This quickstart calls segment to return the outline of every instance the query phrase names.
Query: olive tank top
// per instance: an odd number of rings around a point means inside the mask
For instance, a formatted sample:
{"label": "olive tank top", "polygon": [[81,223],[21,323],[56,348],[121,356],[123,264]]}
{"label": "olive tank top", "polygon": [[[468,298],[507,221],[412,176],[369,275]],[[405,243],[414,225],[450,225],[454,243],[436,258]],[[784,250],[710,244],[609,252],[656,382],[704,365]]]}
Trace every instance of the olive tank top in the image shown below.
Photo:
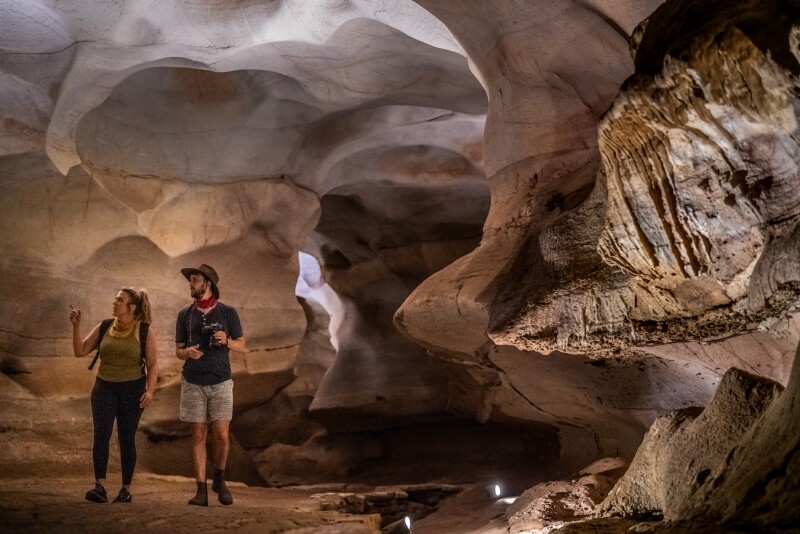
{"label": "olive tank top", "polygon": [[129,335],[122,337],[115,337],[111,335],[110,330],[104,335],[100,345],[100,364],[97,376],[105,381],[116,382],[135,380],[144,376],[141,364],[141,344],[134,334],[138,329],[138,324]]}

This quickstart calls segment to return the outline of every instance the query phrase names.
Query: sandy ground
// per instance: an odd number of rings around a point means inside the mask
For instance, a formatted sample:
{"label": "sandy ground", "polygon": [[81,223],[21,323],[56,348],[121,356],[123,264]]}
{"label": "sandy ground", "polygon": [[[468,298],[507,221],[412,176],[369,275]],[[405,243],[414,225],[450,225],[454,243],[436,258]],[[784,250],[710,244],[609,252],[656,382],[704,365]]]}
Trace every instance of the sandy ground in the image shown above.
{"label": "sandy ground", "polygon": [[[230,483],[235,501],[233,506],[223,508],[211,493],[209,508],[190,507],[187,502],[195,493],[195,483],[191,478],[152,474],[139,463],[132,488],[134,500],[130,505],[115,503],[98,504],[85,501],[84,495],[93,485],[91,470],[91,424],[87,399],[72,398],[43,401],[37,398],[11,398],[0,396],[0,532],[57,532],[61,533],[108,532],[168,532],[173,533],[233,531],[238,532],[324,534],[380,533],[380,515],[355,515],[321,510],[320,500],[313,496],[325,493],[367,493],[376,488],[367,483],[275,488],[255,487],[235,482]],[[414,522],[414,534],[506,533],[507,524],[500,519],[507,506],[487,498],[484,485],[456,484],[463,489],[460,493],[441,502],[439,511]],[[111,499],[118,492],[120,480],[117,439],[113,436],[106,489]],[[380,484],[399,479],[388,472]]]}
{"label": "sandy ground", "polygon": [[[318,502],[310,496],[320,488],[282,489],[248,487],[234,482],[230,485],[235,501],[233,506],[221,506],[211,494],[209,508],[190,506],[186,503],[194,494],[194,482],[186,478],[139,474],[132,490],[134,498],[131,504],[111,503],[100,504],[84,501],[84,494],[91,486],[86,477],[32,478],[0,479],[0,532],[57,532],[62,533],[97,532],[160,532],[181,533],[226,531],[272,533],[322,533],[326,534],[367,533],[378,531],[380,518],[375,515],[350,515],[320,510]],[[112,498],[118,487],[108,485],[107,490]]]}
{"label": "sandy ground", "polygon": [[[216,502],[216,494],[209,494],[210,507],[200,508],[186,504],[195,492],[195,480],[181,476],[158,475],[146,469],[145,462],[139,462],[131,491],[133,504],[98,504],[85,501],[84,496],[93,484],[91,457],[91,418],[87,399],[62,395],[58,398],[24,397],[16,389],[5,393],[0,387],[0,532],[159,532],[182,533],[231,531],[235,532],[349,534],[380,533],[380,515],[356,515],[322,510],[320,495],[326,493],[365,493],[390,490],[403,476],[390,470],[380,474],[371,481],[277,488],[256,487],[237,482],[229,482],[234,498],[233,506],[225,507]],[[483,484],[441,480],[442,484],[457,485],[461,491],[439,503],[439,510],[414,522],[414,534],[498,534],[506,532],[508,525],[502,518],[507,505],[489,498]],[[119,451],[113,436],[106,491],[112,499],[119,490]],[[461,466],[477,473],[481,466]],[[418,465],[426,471],[434,466]]]}
{"label": "sandy ground", "polygon": [[[85,501],[85,492],[94,485],[91,470],[91,424],[84,399],[50,400],[0,398],[0,532],[54,532],[63,533],[106,532],[162,532],[179,533],[227,531],[275,533],[281,532],[334,534],[375,532],[379,530],[380,516],[349,515],[331,511],[321,511],[319,503],[311,495],[332,490],[328,488],[275,488],[251,487],[235,482],[230,483],[235,501],[233,506],[223,508],[211,493],[208,509],[187,505],[196,488],[194,480],[184,477],[155,475],[138,467],[131,490],[135,500],[130,504],[108,503],[98,504]],[[111,499],[118,492],[120,482],[118,448],[113,436],[106,489]]]}
{"label": "sandy ground", "polygon": [[[242,532],[306,534],[363,534],[380,532],[380,515],[354,515],[322,510],[316,495],[344,490],[335,486],[315,486],[291,488],[272,488],[250,487],[237,483],[229,483],[235,501],[232,506],[221,506],[211,493],[209,508],[190,506],[186,503],[194,494],[194,481],[187,478],[137,473],[136,482],[132,488],[133,502],[129,504],[110,503],[100,504],[84,501],[84,494],[92,486],[87,477],[61,476],[50,478],[19,477],[0,479],[0,532],[55,532],[68,534],[90,532],[168,532],[172,534],[225,531]],[[507,505],[487,499],[483,487],[465,487],[460,495],[446,500],[439,511],[413,524],[414,534],[472,533],[498,534],[507,532],[507,524],[501,519]],[[108,497],[113,498],[119,488],[107,483]]]}

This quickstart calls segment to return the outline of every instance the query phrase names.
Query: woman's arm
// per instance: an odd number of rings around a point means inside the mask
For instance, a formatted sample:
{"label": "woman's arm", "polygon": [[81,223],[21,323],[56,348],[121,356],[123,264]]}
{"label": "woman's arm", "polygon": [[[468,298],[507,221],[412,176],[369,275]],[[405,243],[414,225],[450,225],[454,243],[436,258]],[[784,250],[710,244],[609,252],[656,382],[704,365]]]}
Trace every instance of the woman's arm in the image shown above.
{"label": "woman's arm", "polygon": [[140,408],[144,409],[152,401],[156,386],[158,374],[158,365],[157,342],[156,336],[151,325],[148,331],[146,342],[145,364],[147,369],[147,388],[140,400]]}
{"label": "woman's arm", "polygon": [[73,326],[73,351],[75,357],[83,357],[93,351],[97,346],[99,338],[99,334],[100,324],[96,325],[86,338],[81,338],[80,330],[81,316],[80,310],[75,308],[70,305],[71,309],[70,316],[70,320]]}

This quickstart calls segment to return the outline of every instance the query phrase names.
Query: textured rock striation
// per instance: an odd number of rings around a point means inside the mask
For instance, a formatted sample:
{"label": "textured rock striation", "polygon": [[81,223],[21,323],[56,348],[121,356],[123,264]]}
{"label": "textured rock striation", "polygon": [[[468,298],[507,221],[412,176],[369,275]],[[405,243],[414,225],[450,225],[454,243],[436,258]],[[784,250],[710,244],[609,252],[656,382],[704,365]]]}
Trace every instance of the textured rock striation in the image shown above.
{"label": "textured rock striation", "polygon": [[[785,21],[798,21],[796,7],[787,8],[783,3],[713,3],[669,2],[649,19],[636,55],[637,73],[627,81],[598,127],[602,173],[590,200],[532,236],[511,266],[505,280],[522,280],[526,290],[502,291],[492,310],[491,339],[534,351],[564,350],[573,352],[711,337],[746,330],[766,317],[780,316],[796,304],[800,272],[796,258],[798,217],[800,210],[800,159],[795,76],[798,70],[795,29]],[[666,34],[672,45],[662,50]],[[564,229],[591,228],[589,233]]]}
{"label": "textured rock striation", "polygon": [[[583,2],[532,2],[523,10],[491,2],[474,2],[465,8],[445,1],[429,0],[420,3],[443,21],[463,45],[490,99],[485,134],[485,171],[491,187],[492,203],[479,247],[418,286],[397,313],[395,323],[404,333],[430,349],[454,359],[472,363],[489,340],[486,334],[496,307],[491,304],[499,291],[516,291],[521,275],[506,283],[497,279],[530,237],[565,212],[579,206],[592,189],[599,160],[596,129],[598,119],[611,103],[622,82],[633,72],[626,39],[628,33],[661,2],[622,4]],[[534,283],[547,282],[548,276],[536,276]],[[582,46],[588,38],[594,45]]]}

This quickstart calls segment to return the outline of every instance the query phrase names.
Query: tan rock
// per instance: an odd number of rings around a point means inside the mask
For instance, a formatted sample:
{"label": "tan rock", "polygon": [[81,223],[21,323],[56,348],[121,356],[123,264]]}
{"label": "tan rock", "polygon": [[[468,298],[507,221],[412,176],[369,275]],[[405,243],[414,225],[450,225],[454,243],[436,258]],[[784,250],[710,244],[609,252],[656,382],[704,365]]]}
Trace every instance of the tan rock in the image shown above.
{"label": "tan rock", "polygon": [[628,466],[623,458],[607,458],[594,463],[568,480],[553,481],[539,484],[523,492],[508,508],[505,513],[510,533],[545,532],[549,529],[561,527],[569,523],[590,517],[594,512],[596,506],[603,500],[614,485],[624,473]]}
{"label": "tan rock", "polygon": [[626,474],[617,484],[599,508],[600,513],[628,515],[663,515],[666,520],[675,521],[698,515],[714,515],[719,512],[707,507],[719,490],[714,480],[723,480],[728,477],[731,457],[746,438],[757,421],[764,417],[771,403],[779,398],[783,389],[779,384],[732,368],[724,376],[713,399],[706,408],[688,408],[659,418],[652,426]]}

